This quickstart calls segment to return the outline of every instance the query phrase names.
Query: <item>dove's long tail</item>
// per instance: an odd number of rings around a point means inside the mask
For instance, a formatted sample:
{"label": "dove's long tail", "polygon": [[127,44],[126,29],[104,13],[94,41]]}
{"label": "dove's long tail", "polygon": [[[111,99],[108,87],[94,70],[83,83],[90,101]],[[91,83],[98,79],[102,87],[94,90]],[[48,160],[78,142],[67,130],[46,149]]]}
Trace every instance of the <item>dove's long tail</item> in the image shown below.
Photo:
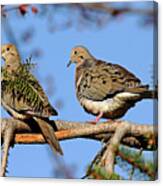
{"label": "dove's long tail", "polygon": [[140,94],[141,96],[141,98],[146,99],[158,99],[158,89],[156,86],[154,90],[150,90],[148,89],[148,85],[144,85],[143,87],[143,85],[139,87],[129,88],[128,91],[132,93]]}
{"label": "dove's long tail", "polygon": [[158,99],[158,91],[156,90],[146,90],[148,91],[144,91],[142,94],[143,98],[146,99]]}
{"label": "dove's long tail", "polygon": [[40,118],[34,117],[35,120],[38,124],[40,128],[45,139],[49,144],[54,152],[58,152],[59,154],[63,155],[63,152],[57,139],[54,133],[54,131],[52,127],[52,126],[49,125],[44,119]]}

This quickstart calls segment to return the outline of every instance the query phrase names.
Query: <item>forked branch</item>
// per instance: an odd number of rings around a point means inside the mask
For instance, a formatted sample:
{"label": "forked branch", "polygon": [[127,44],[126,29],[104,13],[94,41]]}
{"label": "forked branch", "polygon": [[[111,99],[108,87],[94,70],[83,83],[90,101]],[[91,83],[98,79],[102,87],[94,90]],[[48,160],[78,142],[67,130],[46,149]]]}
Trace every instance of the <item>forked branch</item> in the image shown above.
{"label": "forked branch", "polygon": [[[77,138],[83,138],[96,140],[106,142],[110,141],[107,147],[102,160],[103,160],[105,166],[109,173],[112,173],[114,170],[114,163],[115,155],[120,144],[126,145],[129,147],[134,147],[139,149],[148,150],[155,150],[157,147],[157,132],[156,128],[152,125],[143,125],[135,124],[131,122],[123,121],[116,121],[118,120],[113,121],[100,123],[97,125],[93,125],[89,123],[76,122],[68,121],[58,120],[56,121],[50,121],[49,125],[50,123],[54,127],[54,131],[59,141],[60,140],[65,140]],[[11,133],[11,129],[14,134],[13,141],[16,144],[42,144],[46,143],[40,131],[37,127],[33,121],[26,121],[26,122],[18,120],[11,118],[5,118],[1,120],[1,136],[3,143],[4,149],[6,149],[2,159],[4,171],[0,174],[4,176],[5,171],[7,163],[7,156],[10,143],[12,139],[12,135],[8,135],[6,134]]]}

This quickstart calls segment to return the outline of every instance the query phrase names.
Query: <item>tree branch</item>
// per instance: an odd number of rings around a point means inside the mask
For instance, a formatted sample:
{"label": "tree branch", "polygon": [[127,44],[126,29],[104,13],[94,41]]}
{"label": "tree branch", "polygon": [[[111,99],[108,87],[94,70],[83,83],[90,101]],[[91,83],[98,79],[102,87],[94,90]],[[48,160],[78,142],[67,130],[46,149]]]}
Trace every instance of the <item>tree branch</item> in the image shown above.
{"label": "tree branch", "polygon": [[[111,138],[113,134],[116,130],[116,129],[122,125],[130,125],[130,128],[122,140],[122,144],[124,144],[130,147],[141,148],[145,150],[152,150],[156,149],[157,145],[157,132],[156,128],[152,125],[140,125],[125,121],[114,121],[99,123],[99,124],[94,126],[94,125],[88,123],[76,122],[58,120],[56,121],[51,121],[50,125],[54,126],[54,130],[58,130],[55,133],[58,139],[59,140],[63,140],[77,138],[87,138],[102,141],[100,140],[107,141]],[[5,128],[9,125],[15,125],[16,130],[16,134],[14,139],[15,143],[24,144],[39,144],[46,143],[40,132],[38,128],[35,128],[35,124],[31,122],[28,123],[23,121],[17,120],[12,118],[8,119],[4,118],[6,119],[2,119],[1,124],[2,134],[2,138],[3,140]]]}
{"label": "tree branch", "polygon": [[5,131],[4,132],[4,136],[3,141],[4,141],[3,145],[2,154],[3,154],[2,158],[1,169],[0,176],[5,176],[6,170],[8,159],[9,149],[11,145],[11,143],[13,139],[14,135],[15,127],[14,125],[8,125],[5,127],[7,127]]}
{"label": "tree branch", "polygon": [[[98,125],[94,125],[87,123],[76,122],[59,120],[55,121],[51,120],[49,124],[54,127],[54,131],[59,141],[60,140],[64,140],[76,138],[85,138],[97,140],[105,142],[109,142],[103,155],[102,158],[105,167],[108,173],[112,174],[114,170],[114,160],[120,144],[124,144],[130,147],[134,147],[139,149],[141,148],[145,150],[153,150],[157,148],[157,130],[151,125],[140,125],[125,121],[114,120],[114,121],[99,123]],[[12,118],[2,118],[1,121],[1,136],[4,148],[4,152],[2,160],[2,166],[1,175],[5,176],[9,148],[11,144],[12,139],[14,138],[14,143],[23,144],[41,144],[46,143],[39,129],[34,120],[22,121]],[[15,135],[13,138],[13,133]]]}
{"label": "tree branch", "polygon": [[100,165],[104,166],[105,168],[105,169],[109,175],[112,175],[114,172],[114,163],[115,157],[118,151],[119,147],[120,144],[122,139],[126,134],[129,130],[130,132],[130,124],[128,123],[123,123],[118,127],[117,127],[113,136],[109,141],[109,143],[100,161]]}
{"label": "tree branch", "polygon": [[113,6],[110,5],[109,7],[106,3],[81,3],[83,4],[78,4],[78,6],[84,6],[82,7],[90,9],[92,10],[103,11],[113,15],[116,15],[124,13],[142,14],[143,15],[153,15],[154,11],[151,9],[141,9],[128,7],[122,8],[124,7],[120,8],[117,8]]}

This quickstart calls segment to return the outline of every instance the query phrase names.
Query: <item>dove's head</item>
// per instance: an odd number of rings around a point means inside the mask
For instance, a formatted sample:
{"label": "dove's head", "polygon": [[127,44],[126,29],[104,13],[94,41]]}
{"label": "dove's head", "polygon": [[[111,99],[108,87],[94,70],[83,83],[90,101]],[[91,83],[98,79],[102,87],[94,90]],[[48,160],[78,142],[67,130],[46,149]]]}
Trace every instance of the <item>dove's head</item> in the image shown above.
{"label": "dove's head", "polygon": [[77,66],[79,66],[84,63],[84,62],[89,60],[90,59],[94,59],[94,58],[90,53],[87,48],[86,48],[82,46],[77,46],[73,48],[71,52],[70,59],[70,60],[67,66],[68,67],[73,63],[77,64]]}
{"label": "dove's head", "polygon": [[4,44],[6,45],[2,45],[1,48],[1,56],[5,63],[5,68],[11,69],[13,70],[17,68],[20,64],[21,61],[20,58],[18,51],[15,45],[11,44]]}

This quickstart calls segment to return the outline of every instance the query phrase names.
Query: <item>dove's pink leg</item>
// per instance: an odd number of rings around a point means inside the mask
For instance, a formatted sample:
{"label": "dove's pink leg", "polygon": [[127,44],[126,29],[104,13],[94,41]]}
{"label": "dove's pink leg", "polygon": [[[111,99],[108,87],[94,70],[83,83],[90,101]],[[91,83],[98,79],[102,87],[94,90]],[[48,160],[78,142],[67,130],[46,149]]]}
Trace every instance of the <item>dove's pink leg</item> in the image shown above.
{"label": "dove's pink leg", "polygon": [[103,115],[103,112],[98,113],[100,114],[94,119],[96,120],[90,121],[88,122],[92,124],[97,124]]}

